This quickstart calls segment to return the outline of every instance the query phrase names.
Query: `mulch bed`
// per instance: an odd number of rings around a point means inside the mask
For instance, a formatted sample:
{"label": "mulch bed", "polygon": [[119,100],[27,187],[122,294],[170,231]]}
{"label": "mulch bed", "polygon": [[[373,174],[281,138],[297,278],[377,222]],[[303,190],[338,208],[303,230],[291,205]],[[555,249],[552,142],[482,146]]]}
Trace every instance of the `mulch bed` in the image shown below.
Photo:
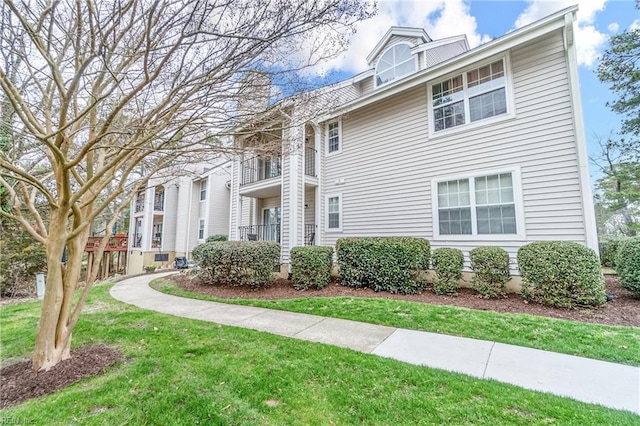
{"label": "mulch bed", "polygon": [[337,282],[333,282],[323,289],[300,291],[294,289],[291,281],[282,279],[275,280],[270,287],[257,289],[206,284],[199,279],[180,274],[170,276],[183,290],[223,298],[262,299],[266,300],[310,297],[355,297],[382,298],[442,305],[447,305],[498,312],[521,313],[577,321],[609,325],[640,326],[640,300],[633,297],[632,293],[620,286],[616,276],[606,276],[606,286],[607,294],[613,296],[613,300],[598,308],[586,308],[564,309],[551,307],[534,303],[527,303],[519,294],[509,294],[503,299],[485,299],[478,296],[472,289],[460,289],[458,296],[439,296],[428,290],[416,295],[405,295],[376,292],[370,289],[356,289],[343,286]]}
{"label": "mulch bed", "polygon": [[79,381],[83,378],[103,374],[106,368],[111,366],[123,357],[117,349],[102,345],[96,346],[87,346],[72,350],[70,359],[61,362],[47,371],[33,372],[31,361],[24,361],[0,368],[0,408],[3,409],[23,402],[30,399],[47,395]]}

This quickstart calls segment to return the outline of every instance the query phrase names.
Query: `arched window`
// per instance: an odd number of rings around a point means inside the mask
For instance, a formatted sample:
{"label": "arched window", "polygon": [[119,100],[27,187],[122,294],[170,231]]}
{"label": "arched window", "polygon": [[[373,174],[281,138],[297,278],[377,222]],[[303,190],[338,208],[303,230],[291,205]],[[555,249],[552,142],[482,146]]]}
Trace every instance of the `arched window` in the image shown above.
{"label": "arched window", "polygon": [[410,51],[410,45],[406,44],[397,44],[387,50],[379,59],[376,69],[376,82],[378,86],[415,71],[415,60]]}

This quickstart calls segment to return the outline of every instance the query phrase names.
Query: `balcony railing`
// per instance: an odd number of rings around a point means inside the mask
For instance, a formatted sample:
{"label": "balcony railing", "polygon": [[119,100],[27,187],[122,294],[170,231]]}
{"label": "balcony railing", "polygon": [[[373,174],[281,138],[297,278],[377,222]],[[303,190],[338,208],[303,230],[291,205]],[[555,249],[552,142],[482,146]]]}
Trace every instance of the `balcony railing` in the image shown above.
{"label": "balcony railing", "polygon": [[253,158],[243,161],[242,166],[242,176],[241,183],[242,185],[260,181],[276,177],[281,176],[281,157],[273,157],[264,159],[257,157],[253,157]]}
{"label": "balcony railing", "polygon": [[305,230],[304,235],[304,245],[307,246],[312,246],[316,244],[316,229],[315,224],[305,224],[304,227]]}
{"label": "balcony railing", "polygon": [[[121,251],[128,251],[128,237],[111,237],[108,242],[104,252]],[[86,252],[93,252],[97,250],[102,241],[104,237],[98,236],[100,237],[89,237],[86,244],[85,249]]]}
{"label": "balcony railing", "polygon": [[274,241],[280,243],[280,224],[274,224],[272,225],[263,225],[239,226],[240,241]]}
{"label": "balcony railing", "polygon": [[305,147],[305,175],[316,177],[316,169],[315,165],[316,151],[313,147]]}

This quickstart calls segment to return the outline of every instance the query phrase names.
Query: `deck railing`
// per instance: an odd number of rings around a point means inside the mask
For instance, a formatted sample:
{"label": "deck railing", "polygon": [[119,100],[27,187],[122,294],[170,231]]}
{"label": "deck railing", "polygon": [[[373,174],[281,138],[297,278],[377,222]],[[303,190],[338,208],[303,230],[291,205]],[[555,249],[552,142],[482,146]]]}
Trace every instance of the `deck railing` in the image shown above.
{"label": "deck railing", "polygon": [[274,241],[280,243],[280,224],[273,224],[271,225],[262,225],[240,226],[239,228],[240,240],[245,241]]}
{"label": "deck railing", "polygon": [[[105,248],[105,252],[122,251],[128,251],[128,237],[110,237],[106,247]],[[97,250],[102,241],[103,237],[99,236],[97,237],[89,237],[89,238],[85,247],[85,252],[92,252]]]}
{"label": "deck railing", "polygon": [[315,164],[316,160],[316,150],[311,147],[305,147],[305,175],[316,177],[316,168]]}
{"label": "deck railing", "polygon": [[242,175],[241,184],[243,185],[268,179],[280,176],[282,172],[281,167],[281,158],[279,157],[262,158],[258,157],[253,157],[242,162]]}

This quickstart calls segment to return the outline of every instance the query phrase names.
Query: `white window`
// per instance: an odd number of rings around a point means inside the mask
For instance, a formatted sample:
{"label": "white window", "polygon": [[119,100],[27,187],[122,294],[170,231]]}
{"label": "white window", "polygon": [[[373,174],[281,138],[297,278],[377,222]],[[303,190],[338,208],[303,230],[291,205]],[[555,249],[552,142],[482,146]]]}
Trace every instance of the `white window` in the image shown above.
{"label": "white window", "polygon": [[436,132],[467,124],[499,115],[507,114],[507,95],[505,75],[505,59],[500,59],[491,63],[481,66],[439,82],[431,86],[431,101],[433,112],[433,131]]}
{"label": "white window", "polygon": [[327,153],[337,153],[341,152],[341,141],[342,135],[341,122],[342,121],[339,120],[328,123],[326,127],[327,137]]}
{"label": "white window", "polygon": [[380,58],[376,67],[376,84],[379,86],[386,83],[415,71],[416,67],[416,61],[414,55],[411,54],[411,46],[403,43],[395,45],[387,50]]}
{"label": "white window", "polygon": [[207,190],[207,180],[205,179],[200,181],[200,201],[206,200]]}
{"label": "white window", "polygon": [[198,235],[198,239],[200,240],[204,240],[205,228],[205,220],[203,219],[199,219]]}
{"label": "white window", "polygon": [[342,228],[342,198],[341,194],[337,194],[333,195],[327,195],[327,230],[334,231],[340,231]]}
{"label": "white window", "polygon": [[519,192],[519,173],[514,170],[491,173],[484,173],[462,178],[446,179],[435,181],[433,186],[435,193],[434,209],[436,213],[435,234],[441,236],[477,236],[481,235],[522,236],[523,220],[521,216],[522,208],[517,196]]}

